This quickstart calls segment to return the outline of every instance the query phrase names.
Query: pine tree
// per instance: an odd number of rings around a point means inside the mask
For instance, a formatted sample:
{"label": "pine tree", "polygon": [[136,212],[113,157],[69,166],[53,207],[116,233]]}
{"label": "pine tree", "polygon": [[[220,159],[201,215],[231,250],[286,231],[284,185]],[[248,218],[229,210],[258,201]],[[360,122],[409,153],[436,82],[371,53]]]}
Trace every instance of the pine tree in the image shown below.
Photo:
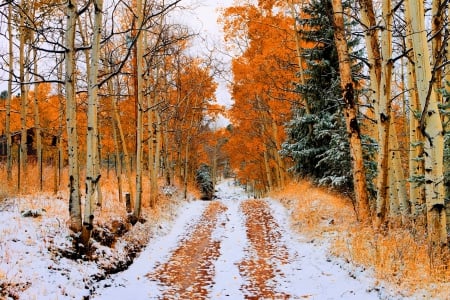
{"label": "pine tree", "polygon": [[[289,140],[284,143],[282,153],[293,158],[294,162],[293,171],[302,176],[311,176],[319,183],[332,185],[339,188],[350,188],[352,184],[352,177],[350,153],[342,104],[339,74],[339,64],[335,45],[333,39],[333,31],[331,10],[331,2],[327,0],[314,0],[304,7],[304,15],[309,17],[299,20],[300,36],[308,43],[312,43],[317,46],[303,49],[302,57],[306,64],[306,70],[304,70],[305,80],[304,84],[297,83],[297,91],[309,105],[309,114],[304,107],[297,107],[294,112],[294,117],[290,122],[287,129]],[[349,40],[350,50],[357,40]],[[354,65],[354,74],[359,69],[360,65]]]}

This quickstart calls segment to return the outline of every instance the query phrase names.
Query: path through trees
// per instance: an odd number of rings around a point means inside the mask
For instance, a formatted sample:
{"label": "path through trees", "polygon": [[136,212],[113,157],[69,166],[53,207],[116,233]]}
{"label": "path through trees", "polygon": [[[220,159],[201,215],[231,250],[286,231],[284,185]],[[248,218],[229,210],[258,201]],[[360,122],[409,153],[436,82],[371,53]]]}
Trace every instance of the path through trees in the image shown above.
{"label": "path through trees", "polygon": [[230,182],[219,185],[219,201],[195,201],[187,204],[178,220],[169,234],[151,243],[125,274],[120,274],[112,279],[112,284],[104,284],[105,288],[97,290],[100,299],[117,298],[121,295],[137,299],[306,299],[319,298],[378,299],[376,292],[358,279],[354,278],[335,261],[327,258],[325,247],[317,246],[313,240],[307,240],[289,231],[288,213],[277,201],[248,199]]}

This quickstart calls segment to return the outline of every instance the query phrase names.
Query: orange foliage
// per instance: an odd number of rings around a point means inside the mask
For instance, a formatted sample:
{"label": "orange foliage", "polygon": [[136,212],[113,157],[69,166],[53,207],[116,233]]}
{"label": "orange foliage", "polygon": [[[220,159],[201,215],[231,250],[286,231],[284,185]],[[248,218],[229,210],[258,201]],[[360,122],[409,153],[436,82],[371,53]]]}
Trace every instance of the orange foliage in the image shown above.
{"label": "orange foliage", "polygon": [[242,54],[231,62],[234,80],[231,86],[232,94],[235,103],[227,114],[233,125],[233,129],[230,133],[230,141],[225,148],[233,163],[232,167],[242,181],[253,180],[265,183],[264,151],[270,154],[269,166],[276,166],[274,151],[280,151],[280,143],[286,138],[283,125],[290,119],[292,104],[298,100],[298,96],[293,90],[293,82],[297,81],[296,74],[298,68],[296,55],[295,32],[293,27],[294,21],[290,15],[286,15],[281,8],[283,1],[258,1],[258,6],[250,4],[244,4],[228,8],[223,12],[223,19],[226,41],[235,43],[235,49],[241,49]]}

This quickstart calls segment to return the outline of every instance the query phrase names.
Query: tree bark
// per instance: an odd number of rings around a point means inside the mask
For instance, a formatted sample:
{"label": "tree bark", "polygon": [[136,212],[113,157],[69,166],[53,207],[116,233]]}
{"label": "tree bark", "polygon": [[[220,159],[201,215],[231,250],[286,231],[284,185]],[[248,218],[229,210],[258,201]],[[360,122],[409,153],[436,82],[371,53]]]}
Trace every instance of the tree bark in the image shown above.
{"label": "tree bark", "polygon": [[12,179],[12,142],[10,124],[11,126],[11,109],[12,89],[12,85],[14,66],[13,37],[13,33],[12,22],[13,18],[12,5],[13,5],[11,1],[8,6],[8,46],[9,50],[8,65],[9,72],[8,77],[8,93],[6,101],[6,115],[5,120],[6,122],[5,127],[7,144],[6,148],[7,162],[7,179],[9,183]]}
{"label": "tree bark", "polygon": [[[20,104],[21,102],[20,111],[21,130],[20,149],[19,154],[20,158],[20,162],[19,166],[21,174],[27,174],[27,121],[28,99],[28,89],[26,83],[26,77],[25,68],[29,61],[28,56],[25,56],[26,41],[27,29],[25,25],[25,18],[26,4],[24,0],[21,0],[21,10],[19,14],[20,21],[20,25],[19,29],[20,33],[19,44],[19,70],[20,92]],[[22,190],[20,184],[18,184],[18,191]]]}
{"label": "tree bark", "polygon": [[91,45],[90,62],[88,70],[88,104],[87,113],[86,162],[86,177],[85,181],[86,189],[86,197],[84,209],[82,243],[86,246],[88,245],[93,225],[95,206],[95,199],[98,194],[97,189],[99,185],[100,175],[98,172],[98,122],[97,118],[98,108],[98,73],[100,50],[100,40],[102,28],[103,0],[94,0],[94,28]]}
{"label": "tree bark", "polygon": [[391,107],[390,103],[391,99],[392,59],[391,61],[392,49],[392,40],[391,31],[392,25],[391,0],[383,0],[382,17],[384,21],[384,28],[381,34],[381,52],[382,56],[381,67],[381,79],[379,85],[379,100],[375,107],[377,107],[377,119],[379,134],[378,142],[379,146],[378,157],[378,165],[377,169],[378,173],[377,182],[377,227],[381,226],[385,221],[386,217],[386,210],[388,203],[389,195],[391,187],[388,180],[389,165],[389,145],[390,127]]}
{"label": "tree bark", "polygon": [[[412,178],[424,177],[424,167],[423,146],[422,141],[423,139],[417,114],[420,112],[421,107],[419,99],[415,69],[411,61],[414,61],[414,52],[412,40],[411,17],[408,5],[405,5],[405,14],[407,22],[406,30],[407,34],[406,43],[407,48],[412,50],[408,57],[407,72],[407,87],[411,90],[409,104],[410,104],[409,115],[409,135],[410,139],[409,148],[409,177]],[[410,185],[409,194],[411,205],[411,216],[416,223],[424,226],[426,217],[425,210],[425,191],[424,186],[416,182],[411,182]]]}
{"label": "tree bark", "polygon": [[77,0],[67,0],[66,11],[67,18],[66,22],[65,44],[66,48],[65,69],[66,109],[67,134],[68,144],[69,181],[69,202],[70,228],[76,233],[81,232],[82,228],[81,199],[79,185],[78,145],[77,123],[76,82],[75,45],[76,21],[78,16],[77,9]]}
{"label": "tree bark", "polygon": [[424,12],[423,3],[412,0],[408,0],[407,3],[411,14],[412,40],[415,58],[415,71],[419,98],[422,112],[420,126],[424,138],[425,170],[425,192],[427,211],[427,230],[430,243],[434,246],[439,246],[447,242],[446,218],[445,212],[443,170],[443,148],[444,144],[442,124],[436,95],[433,91],[433,78],[429,58],[430,58],[425,27]]}
{"label": "tree bark", "polygon": [[[42,145],[41,126],[40,122],[39,101],[38,96],[39,84],[37,79],[34,87],[34,120],[36,144],[37,158],[37,163],[39,178],[39,190],[41,191],[43,190],[42,157],[43,152]],[[34,53],[34,74],[38,74],[38,64],[37,51],[35,48]]]}
{"label": "tree bark", "polygon": [[[133,218],[137,221],[140,217],[141,213],[142,199],[142,158],[143,150],[142,152],[143,134],[143,89],[144,85],[143,70],[143,53],[144,35],[142,31],[137,32],[136,50],[136,54],[135,58],[136,62],[136,72],[135,70],[137,84],[136,85],[137,90],[134,91],[136,99],[137,120],[136,123],[136,197],[133,215]],[[136,0],[136,6],[138,19],[137,20],[138,28],[142,28],[143,24],[143,11],[142,0]]]}
{"label": "tree bark", "polygon": [[348,51],[347,40],[345,35],[342,3],[341,0],[332,0],[333,13],[334,17],[334,37],[339,59],[339,67],[341,78],[341,85],[345,107],[344,111],[346,119],[346,126],[349,139],[350,149],[352,161],[354,189],[358,219],[365,222],[369,221],[370,214],[366,178],[360,132],[360,128],[357,120],[358,110],[355,97],[354,84],[352,79],[351,64]]}

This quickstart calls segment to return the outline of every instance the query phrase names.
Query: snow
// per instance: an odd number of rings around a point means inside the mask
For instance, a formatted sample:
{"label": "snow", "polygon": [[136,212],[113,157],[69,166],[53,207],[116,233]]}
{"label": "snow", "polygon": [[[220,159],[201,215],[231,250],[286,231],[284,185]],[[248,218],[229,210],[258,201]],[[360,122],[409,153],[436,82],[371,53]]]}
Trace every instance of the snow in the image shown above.
{"label": "snow", "polygon": [[[174,220],[167,218],[158,226],[154,226],[149,243],[128,269],[96,282],[92,277],[100,272],[95,262],[75,261],[57,256],[49,250],[49,243],[63,247],[70,244],[68,240],[69,232],[63,223],[67,216],[53,215],[49,212],[38,218],[24,218],[20,214],[21,199],[9,199],[9,205],[0,206],[0,283],[22,283],[16,294],[21,299],[81,299],[93,292],[90,299],[160,299],[165,288],[157,281],[151,281],[146,275],[167,261],[182,239],[188,237],[195,223],[210,202],[200,200],[180,202]],[[279,226],[281,237],[279,242],[286,246],[289,258],[289,263],[282,263],[274,258],[274,262],[280,270],[270,284],[276,291],[292,295],[294,299],[390,299],[388,292],[378,286],[371,273],[350,265],[329,254],[329,245],[325,240],[308,238],[291,231],[289,213],[287,209],[276,200],[266,198],[273,216]],[[220,241],[220,255],[214,264],[215,275],[213,283],[209,288],[209,299],[245,299],[241,288],[246,280],[239,272],[238,263],[249,258],[249,241],[246,236],[245,217],[239,208],[240,203],[248,198],[245,192],[230,180],[224,180],[216,187],[218,199],[228,207],[217,223],[225,226],[216,226],[213,232],[213,239]],[[50,201],[54,205],[64,205],[63,201],[46,196],[33,200],[36,208],[42,207]]]}

